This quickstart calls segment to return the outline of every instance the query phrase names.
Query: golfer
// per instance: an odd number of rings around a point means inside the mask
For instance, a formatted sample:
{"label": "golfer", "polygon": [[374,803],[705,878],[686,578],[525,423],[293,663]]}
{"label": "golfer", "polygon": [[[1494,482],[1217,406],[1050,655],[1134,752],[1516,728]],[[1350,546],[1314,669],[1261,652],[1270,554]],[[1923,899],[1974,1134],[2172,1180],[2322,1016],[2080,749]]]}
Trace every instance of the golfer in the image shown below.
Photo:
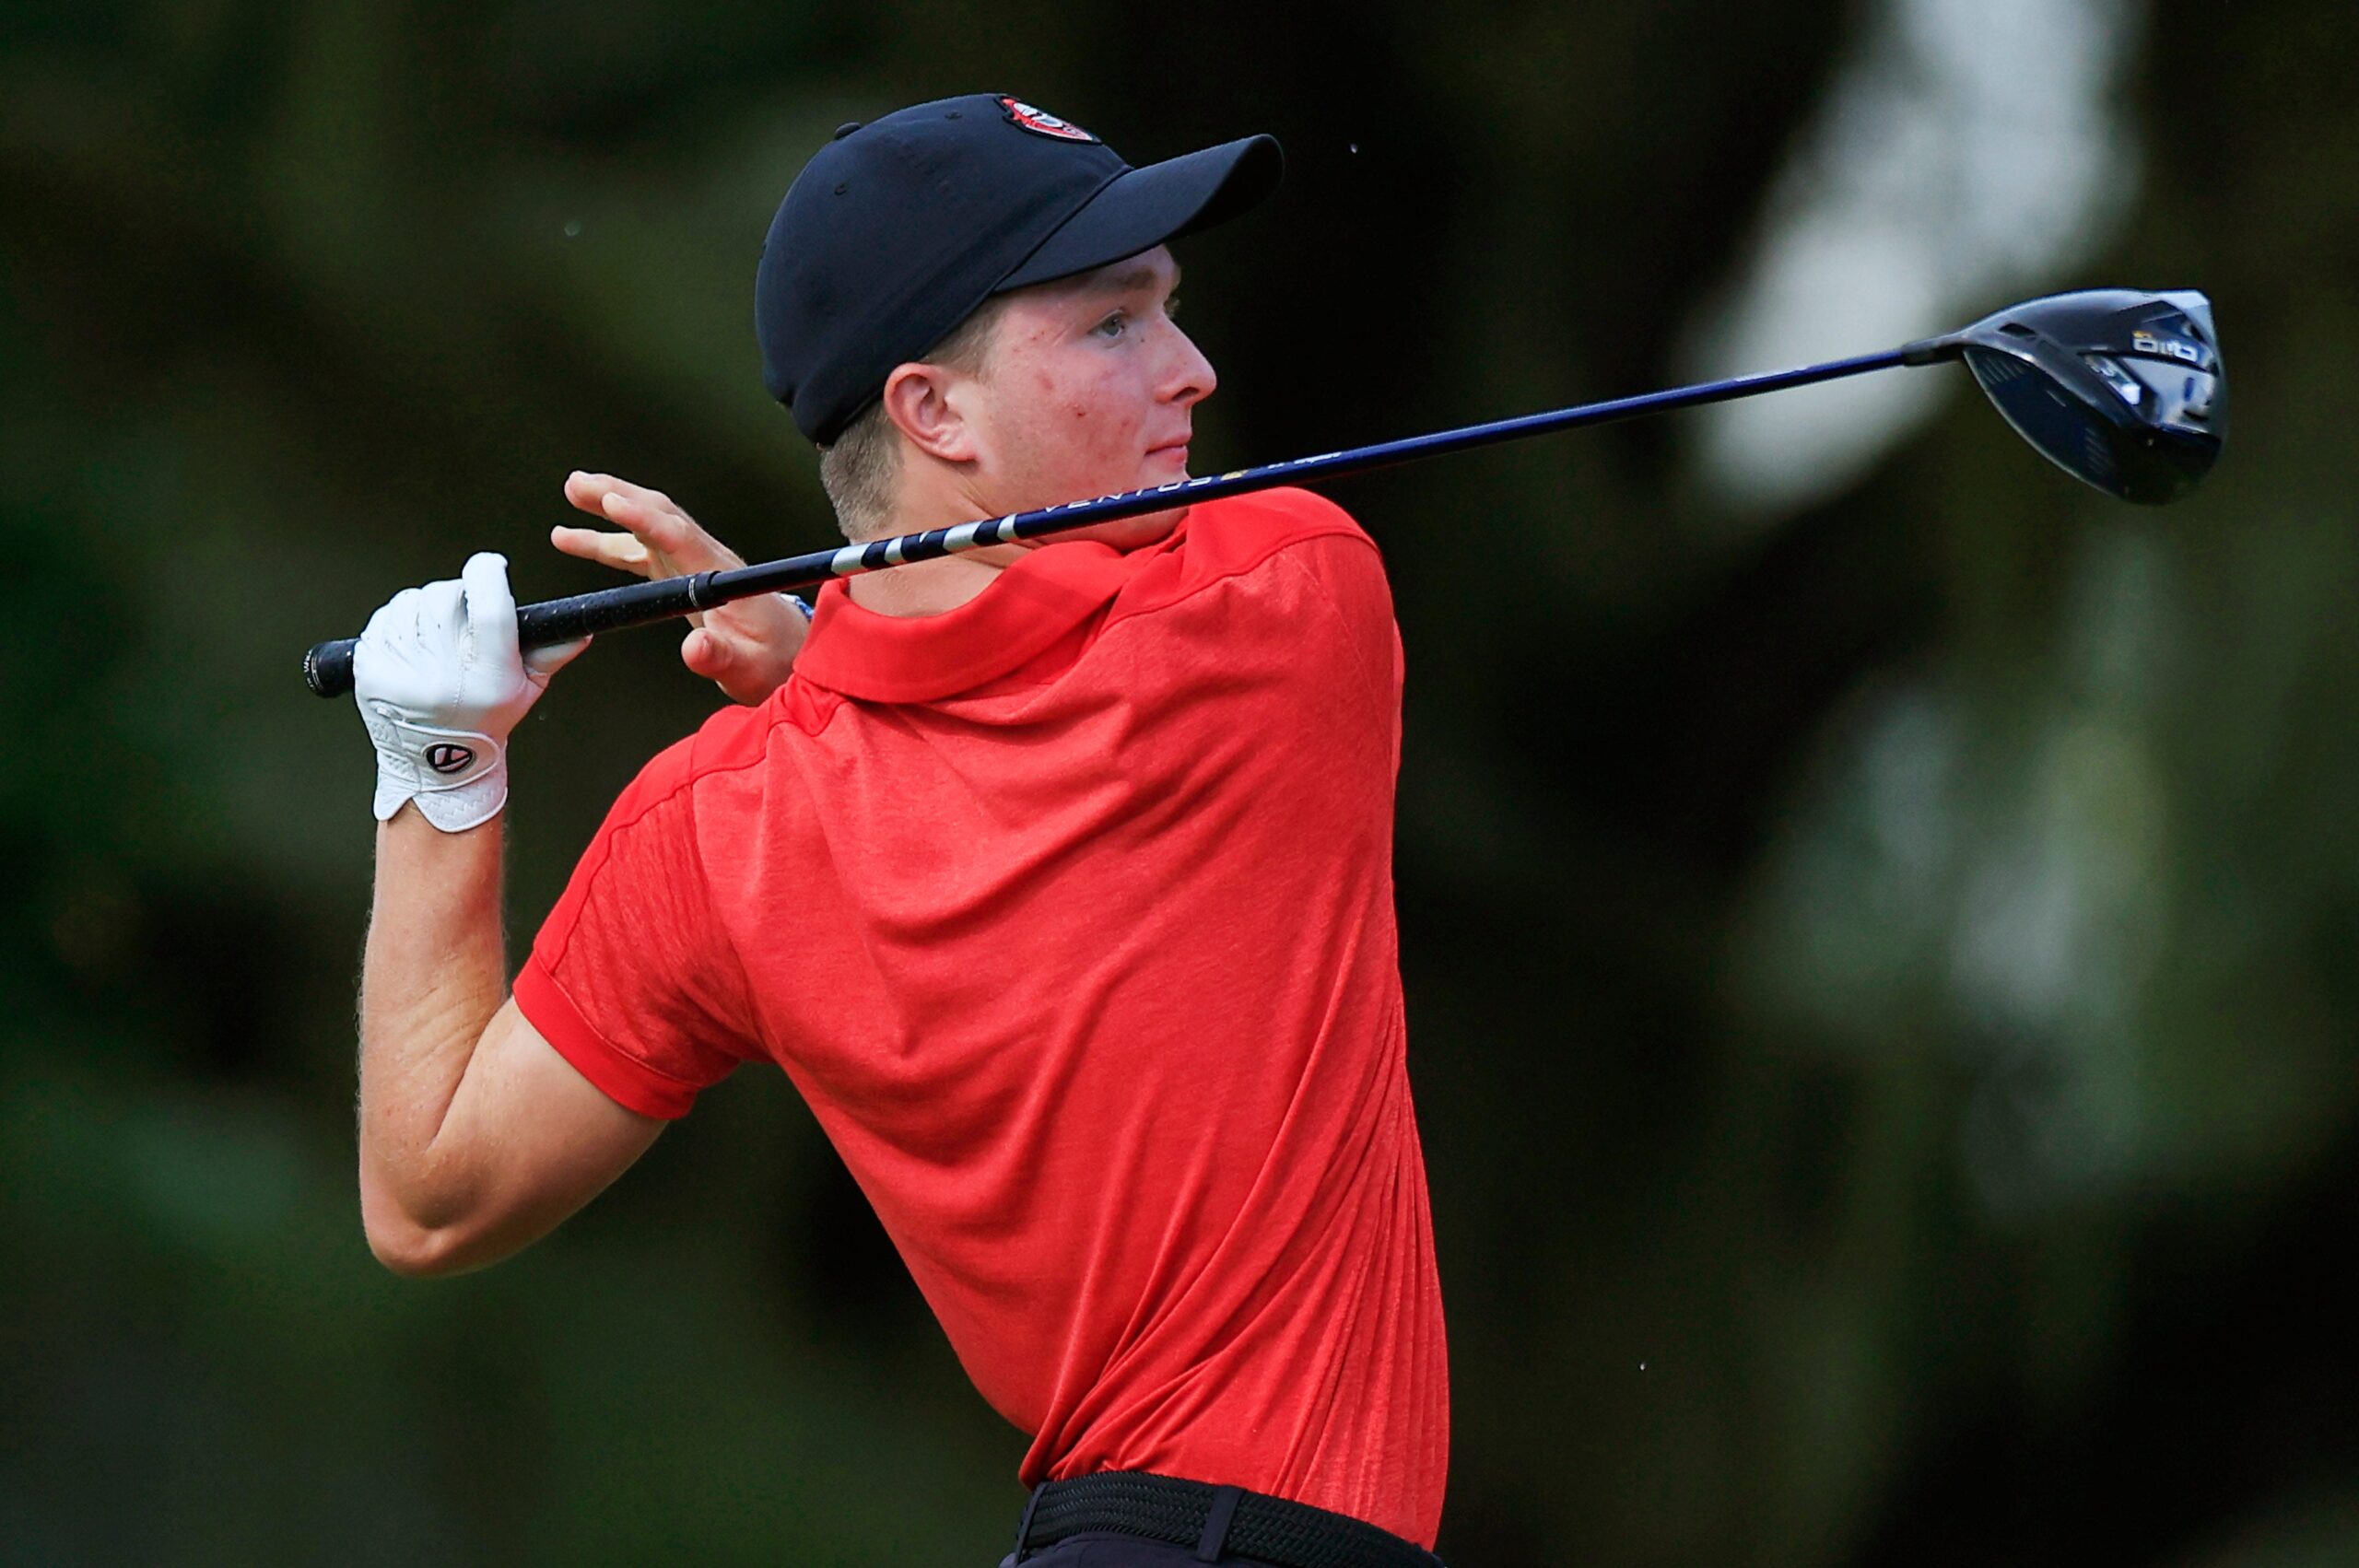
{"label": "golfer", "polygon": [[[781,596],[711,611],[686,638],[683,660],[737,700],[649,763],[612,808],[510,989],[500,932],[507,736],[574,647],[520,656],[503,561],[479,554],[458,579],[403,592],[372,617],[355,654],[356,697],[379,755],[377,877],[361,996],[359,1190],[371,1249],[405,1275],[466,1270],[529,1245],[617,1177],[703,1090],[749,1061],[786,1071],[874,1208],[980,1392],[1031,1438],[1014,1562],[1067,1568],[1199,1562],[1433,1565],[1449,1446],[1445,1343],[1425,1176],[1407,1072],[1391,867],[1402,665],[1387,583],[1370,539],[1334,504],[1283,488],[827,583],[810,615]],[[1133,170],[1085,129],[1012,98],[975,94],[842,128],[797,177],[771,227],[757,278],[757,325],[769,389],[821,452],[821,478],[849,537],[876,538],[1185,478],[1193,415],[1216,377],[1174,319],[1180,274],[1167,242],[1249,208],[1278,181],[1277,144],[1257,136]],[[663,496],[609,476],[571,474],[565,494],[608,527],[557,531],[560,549],[652,577],[737,563]]]}

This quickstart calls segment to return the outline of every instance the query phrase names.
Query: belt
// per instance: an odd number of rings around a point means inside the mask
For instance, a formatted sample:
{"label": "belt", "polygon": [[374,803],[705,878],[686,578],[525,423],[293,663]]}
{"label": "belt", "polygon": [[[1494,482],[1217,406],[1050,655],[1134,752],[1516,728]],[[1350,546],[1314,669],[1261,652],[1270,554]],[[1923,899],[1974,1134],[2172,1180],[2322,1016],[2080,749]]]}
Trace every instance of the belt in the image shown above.
{"label": "belt", "polygon": [[1084,1531],[1112,1532],[1194,1549],[1197,1561],[1215,1563],[1226,1552],[1285,1568],[1444,1568],[1438,1556],[1361,1519],[1276,1497],[1141,1471],[1109,1471],[1038,1485],[1027,1504],[1012,1563]]}

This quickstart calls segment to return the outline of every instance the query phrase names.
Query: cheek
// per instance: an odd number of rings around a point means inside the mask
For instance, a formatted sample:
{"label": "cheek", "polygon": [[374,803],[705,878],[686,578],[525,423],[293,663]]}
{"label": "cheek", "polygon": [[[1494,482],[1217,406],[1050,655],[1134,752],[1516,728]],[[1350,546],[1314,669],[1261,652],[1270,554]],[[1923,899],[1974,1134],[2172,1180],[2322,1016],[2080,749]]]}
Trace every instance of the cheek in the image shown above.
{"label": "cheek", "polygon": [[1090,374],[1041,372],[1034,379],[1026,445],[1052,467],[1078,472],[1110,460],[1136,458],[1145,412],[1139,395],[1119,375],[1106,374],[1102,366],[1089,365]]}

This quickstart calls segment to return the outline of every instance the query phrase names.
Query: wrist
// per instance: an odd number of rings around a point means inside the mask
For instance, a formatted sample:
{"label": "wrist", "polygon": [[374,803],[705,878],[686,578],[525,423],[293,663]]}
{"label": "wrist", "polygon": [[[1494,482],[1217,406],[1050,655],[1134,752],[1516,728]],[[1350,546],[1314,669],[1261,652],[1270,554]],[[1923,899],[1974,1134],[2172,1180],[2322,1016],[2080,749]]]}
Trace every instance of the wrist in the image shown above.
{"label": "wrist", "polygon": [[492,818],[504,807],[508,790],[508,774],[503,740],[484,731],[423,723],[391,705],[362,698],[358,705],[377,754],[378,776],[371,811],[379,822],[390,821],[405,804],[416,802],[420,817],[445,833],[462,832]]}

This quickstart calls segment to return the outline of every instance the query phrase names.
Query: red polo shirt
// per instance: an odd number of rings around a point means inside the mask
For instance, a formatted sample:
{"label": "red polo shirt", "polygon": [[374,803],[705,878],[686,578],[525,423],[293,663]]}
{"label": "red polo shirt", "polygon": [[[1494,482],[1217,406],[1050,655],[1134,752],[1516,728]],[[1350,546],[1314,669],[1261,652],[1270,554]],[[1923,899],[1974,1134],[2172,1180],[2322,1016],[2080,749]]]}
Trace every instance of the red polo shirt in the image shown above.
{"label": "red polo shirt", "polygon": [[1340,508],[1297,489],[1201,504],[1167,541],[1126,554],[1086,541],[1043,545],[946,614],[897,619],[865,611],[831,582],[792,680],[759,708],[725,710],[652,761],[617,802],[537,939],[515,989],[523,1014],[593,1083],[631,1109],[673,1117],[743,1060],[773,1061],[791,1076],[879,1215],[981,1394],[1033,1438],[1023,1481],[1130,1468],[1238,1485],[1356,1515],[1430,1547],[1441,1509],[1449,1435],[1444,1337],[1425,1177],[1407,1073],[1391,870],[1401,652],[1378,551]]}

